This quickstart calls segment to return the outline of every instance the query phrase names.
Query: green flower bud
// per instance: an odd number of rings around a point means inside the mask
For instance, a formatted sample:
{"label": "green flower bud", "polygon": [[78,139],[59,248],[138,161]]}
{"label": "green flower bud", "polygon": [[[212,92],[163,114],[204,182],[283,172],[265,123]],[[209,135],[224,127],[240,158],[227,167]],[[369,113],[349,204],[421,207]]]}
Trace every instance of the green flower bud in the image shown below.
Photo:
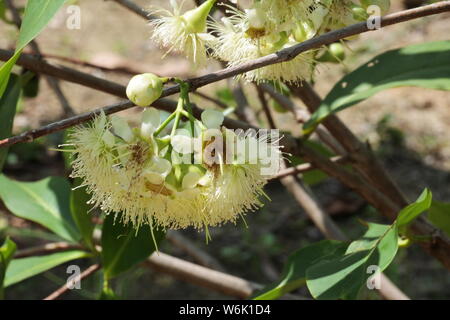
{"label": "green flower bud", "polygon": [[346,55],[345,56],[345,51],[343,45],[339,43],[334,43],[329,46],[327,51],[316,60],[320,62],[325,62],[338,63],[344,60]]}
{"label": "green flower bud", "polygon": [[145,107],[150,105],[160,97],[162,93],[163,87],[163,79],[162,79],[155,75],[150,73],[144,73],[146,74],[135,75],[130,81],[127,87],[126,92],[128,99],[138,106]]}
{"label": "green flower bud", "polygon": [[208,0],[198,7],[194,9],[187,11],[183,16],[186,23],[186,28],[188,32],[193,33],[206,33],[206,28],[207,18],[216,0]]}

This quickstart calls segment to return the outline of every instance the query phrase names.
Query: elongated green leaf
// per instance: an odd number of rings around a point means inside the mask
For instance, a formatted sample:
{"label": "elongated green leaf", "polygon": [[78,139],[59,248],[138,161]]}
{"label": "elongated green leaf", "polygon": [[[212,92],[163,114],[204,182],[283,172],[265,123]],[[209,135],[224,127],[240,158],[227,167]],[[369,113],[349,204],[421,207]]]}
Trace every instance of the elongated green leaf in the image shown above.
{"label": "elongated green leaf", "polygon": [[21,182],[12,180],[1,174],[0,179],[0,197],[10,211],[19,217],[33,221],[40,224],[49,229],[64,239],[74,242],[78,241],[81,237],[71,216],[69,204],[70,190],[70,185],[67,180],[61,177],[51,177],[35,182]]}
{"label": "elongated green leaf", "polygon": [[429,210],[428,217],[431,222],[437,227],[441,229],[443,231],[450,237],[450,203],[445,203],[433,201],[433,202]]}
{"label": "elongated green leaf", "polygon": [[5,287],[12,285],[46,271],[66,262],[77,259],[85,258],[90,256],[90,254],[86,252],[77,250],[72,250],[48,255],[44,256],[40,256],[17,259],[12,260],[7,270],[5,280]]}
{"label": "elongated green leaf", "polygon": [[[14,117],[16,112],[17,106],[21,93],[21,87],[20,78],[14,75],[9,81],[4,95],[0,99],[0,140],[11,136],[11,132],[12,130]],[[4,163],[6,159],[8,149],[4,147],[0,149],[0,172],[2,171]]]}
{"label": "elongated green leaf", "polygon": [[39,34],[47,25],[51,19],[67,0],[38,0],[40,1],[32,0],[28,0],[24,15],[22,24],[17,45],[17,50],[21,50]]}
{"label": "elongated green leaf", "polygon": [[16,245],[11,239],[7,238],[4,243],[0,248],[0,299],[4,299],[4,282],[6,271],[10,262],[11,261],[16,250]]}
{"label": "elongated green leaf", "polygon": [[347,250],[347,253],[343,256],[320,262],[307,269],[306,273],[307,281],[307,285],[313,297],[317,299],[355,299],[363,285],[366,284],[368,279],[371,275],[369,271],[369,267],[376,266],[380,272],[386,269],[388,265],[393,261],[398,249],[398,234],[396,225],[386,226],[375,224],[369,224],[369,229],[361,240],[356,241],[351,244]]}
{"label": "elongated green leaf", "polygon": [[9,79],[12,68],[16,62],[25,46],[35,38],[44,28],[59,9],[67,0],[29,0],[26,7],[19,35],[19,38],[16,47],[15,55],[0,68],[0,98],[3,94]]}
{"label": "elongated green leaf", "polygon": [[303,128],[305,134],[311,133],[319,123],[332,114],[354,105],[386,89],[404,86],[413,86],[441,90],[450,90],[450,41],[440,41],[409,46],[401,49],[390,51],[377,57],[348,75],[338,82],[324,100],[320,106]]}
{"label": "elongated green leaf", "polygon": [[7,87],[10,77],[12,69],[19,57],[21,53],[21,51],[19,51],[15,53],[13,57],[12,57],[0,67],[0,98],[4,96],[3,95]]}
{"label": "elongated green leaf", "polygon": [[325,240],[305,247],[297,251],[290,256],[284,268],[280,281],[270,287],[263,290],[254,300],[272,300],[277,299],[290,292],[306,284],[306,270],[320,260],[327,259],[332,259],[337,255],[341,256],[344,254],[347,244],[337,241],[329,240]]}
{"label": "elongated green leaf", "polygon": [[[148,225],[141,226],[137,232],[131,224],[124,225],[119,221],[114,222],[114,217],[112,214],[107,216],[103,224],[102,237],[102,258],[105,278],[110,279],[127,270],[133,266],[143,261],[148,257],[156,250],[154,242],[152,238],[152,231]],[[165,236],[165,232],[158,230],[154,230],[154,237],[157,244],[162,241]]]}
{"label": "elongated green leaf", "polygon": [[429,189],[425,189],[423,192],[415,202],[409,205],[400,211],[398,215],[397,222],[398,227],[404,226],[410,223],[415,219],[422,213],[430,208],[432,201],[432,194]]}
{"label": "elongated green leaf", "polygon": [[71,191],[70,200],[70,206],[72,217],[75,223],[78,228],[85,243],[90,249],[94,248],[93,239],[93,233],[95,226],[92,221],[92,217],[90,213],[91,208],[93,207],[87,204],[91,196],[86,192],[86,187],[80,187],[81,181],[78,177],[74,182],[74,187],[75,189]]}

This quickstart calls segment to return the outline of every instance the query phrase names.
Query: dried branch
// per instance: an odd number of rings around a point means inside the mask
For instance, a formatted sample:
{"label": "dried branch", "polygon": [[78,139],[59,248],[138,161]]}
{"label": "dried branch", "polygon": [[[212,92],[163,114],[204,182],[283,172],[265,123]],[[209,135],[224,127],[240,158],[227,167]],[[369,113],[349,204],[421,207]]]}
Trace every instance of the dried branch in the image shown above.
{"label": "dried branch", "polygon": [[[319,204],[314,198],[311,191],[305,186],[295,176],[287,176],[280,179],[280,181],[292,195],[296,201],[304,210],[307,215],[326,238],[342,241],[350,241],[344,233],[334,222],[327,213],[323,210]],[[391,300],[411,300],[407,296],[390,281],[385,275],[381,274],[381,280],[382,284],[379,290],[379,294],[386,299]],[[262,89],[258,87],[259,98],[263,107],[264,112],[272,129],[276,129],[276,126],[269,108]],[[286,170],[286,164],[283,162],[283,169]]]}
{"label": "dried branch", "polygon": [[234,276],[210,269],[159,252],[152,255],[147,261],[147,265],[151,267],[157,271],[169,274],[176,278],[216,291],[220,292],[226,295],[242,299],[250,297],[255,290],[263,288],[261,285]]}
{"label": "dried branch", "polygon": [[229,106],[224,103],[218,99],[215,98],[201,92],[197,91],[195,91],[194,94],[204,99],[205,100],[209,101],[213,103],[219,107],[219,108],[223,109],[227,109]]}
{"label": "dried branch", "polygon": [[[246,63],[240,66],[219,71],[197,78],[188,80],[193,90],[202,86],[258,68],[271,64],[286,61],[307,50],[331,43],[343,38],[367,31],[367,27],[363,22],[343,29],[334,31],[271,55]],[[336,177],[364,196],[369,202],[388,216],[394,217],[401,206],[396,205],[388,198],[371,186],[357,175],[342,168],[303,145],[302,150],[305,156],[313,160],[312,163],[332,176]],[[28,56],[22,56],[19,60],[18,64],[41,73],[52,74],[61,78],[120,96],[125,96],[125,87],[66,67],[51,65]],[[37,137],[55,132],[89,120],[102,111],[108,114],[127,109],[133,106],[128,100],[113,105],[54,123],[44,127],[24,133],[18,136],[0,141],[0,147],[31,140]],[[419,220],[414,227],[419,234],[436,234],[435,242],[423,244],[434,255],[450,269],[450,244],[447,238],[441,234],[423,220]],[[450,10],[450,0],[419,8],[396,13],[382,18],[382,25],[385,26],[409,20]],[[283,142],[289,151],[295,154],[300,154],[300,148],[292,138],[287,137]],[[161,99],[154,103],[155,107],[170,111],[174,109],[173,102]],[[251,128],[247,124],[227,118],[225,125],[231,128]],[[173,86],[164,91],[163,97],[179,92],[178,86]],[[4,50],[0,50],[0,59],[5,60],[11,57],[12,53]],[[328,127],[330,131],[342,144],[346,139],[341,139]],[[341,134],[351,138],[348,132],[342,130]],[[198,114],[202,109],[193,110]]]}
{"label": "dried branch", "polygon": [[[264,286],[225,273],[207,268],[160,252],[153,254],[144,264],[159,272],[165,273],[173,276],[178,279],[208,288],[236,298],[244,299],[250,297],[256,289],[260,289]],[[69,243],[51,243],[46,245],[29,248],[18,252],[14,258],[32,256],[70,250],[79,248]],[[49,300],[55,299],[68,290],[66,284],[44,299]],[[98,270],[100,266],[96,264],[81,274],[82,279]],[[101,252],[101,247],[97,249]]]}
{"label": "dried branch", "polygon": [[140,71],[132,69],[128,67],[123,66],[115,67],[108,67],[92,63],[82,60],[76,58],[63,56],[54,54],[44,53],[40,52],[38,53],[34,51],[24,50],[23,53],[33,55],[40,59],[44,58],[45,59],[52,59],[66,62],[83,67],[86,67],[100,70],[106,72],[112,72],[119,73],[132,76],[140,73]]}
{"label": "dried branch", "polygon": [[[323,46],[351,36],[370,31],[366,23],[363,22],[324,34],[320,36],[269,55],[243,64],[218,71],[199,77],[186,80],[189,84],[192,91],[209,84],[266,66],[291,60],[303,52]],[[37,66],[33,66],[36,60],[29,57],[22,56],[17,63],[34,71],[53,75],[65,80],[71,81],[120,96],[125,96],[124,87],[106,80],[100,79],[75,70],[61,66],[55,66],[45,63],[41,63]],[[50,125],[46,128],[37,129],[19,136],[0,141],[0,147],[6,146],[20,142],[24,142],[37,137],[55,132],[92,119],[101,110],[97,109],[89,114],[73,117]],[[385,16],[380,20],[383,27],[422,17],[450,11],[450,0],[418,8],[404,11]],[[118,112],[133,107],[132,102],[125,101],[114,105],[101,108],[107,114]],[[179,92],[179,86],[177,85],[165,89],[161,97],[166,97]],[[0,60],[9,59],[12,55],[11,51],[0,50]],[[168,105],[159,100],[152,105],[167,110]]]}
{"label": "dried branch", "polygon": [[205,267],[213,269],[219,271],[224,272],[225,268],[212,256],[206,252],[200,249],[190,240],[184,236],[183,236],[181,232],[176,230],[169,230],[166,236],[167,240],[168,240],[175,246],[186,252],[189,256],[193,258],[195,262]]}
{"label": "dried branch", "polygon": [[43,255],[62,251],[75,250],[85,249],[82,245],[78,244],[74,244],[65,242],[58,242],[54,243],[49,243],[42,245],[20,250],[15,253],[14,257],[15,259]]}
{"label": "dried branch", "polygon": [[152,19],[151,13],[136,4],[133,2],[129,0],[111,0],[113,1],[133,12],[138,15],[148,20]]}
{"label": "dried branch", "polygon": [[[45,78],[49,86],[54,92],[62,107],[64,112],[65,116],[70,116],[75,114],[66,97],[63,92],[58,79],[50,76],[46,76]],[[15,25],[20,29],[22,22],[20,15],[17,9],[11,0],[5,0],[5,2],[12,15]],[[32,40],[29,45],[36,54],[40,54],[40,50],[39,46],[35,40]]]}
{"label": "dried branch", "polygon": [[[309,163],[305,163],[294,167],[290,167],[280,170],[273,178],[272,176],[272,180],[279,179],[289,176],[292,176],[308,172],[317,169],[313,164]],[[330,159],[329,160],[333,162],[341,164],[346,163],[347,163],[348,159],[348,157],[342,156],[337,156]]]}

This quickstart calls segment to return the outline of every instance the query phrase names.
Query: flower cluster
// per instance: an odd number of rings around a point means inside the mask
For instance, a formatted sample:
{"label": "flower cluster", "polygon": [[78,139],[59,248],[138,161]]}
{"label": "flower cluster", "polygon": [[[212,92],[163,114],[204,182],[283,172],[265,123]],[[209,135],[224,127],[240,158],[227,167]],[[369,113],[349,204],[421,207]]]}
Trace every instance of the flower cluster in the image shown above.
{"label": "flower cluster", "polygon": [[[326,32],[346,26],[368,18],[367,10],[370,6],[377,5],[384,14],[389,8],[390,0],[254,0],[251,6],[242,10],[226,5],[227,16],[218,21],[212,18],[207,23],[207,18],[216,0],[207,0],[200,6],[183,14],[181,9],[175,0],[170,0],[173,11],[155,11],[156,16],[161,12],[163,16],[151,22],[153,29],[152,39],[164,47],[184,53],[197,66],[203,65],[207,57],[207,50],[209,48],[212,56],[228,63],[229,66],[235,66],[278,51],[317,36]],[[290,61],[268,66],[247,73],[243,76],[250,81],[279,81],[295,83],[310,78],[318,61],[316,57],[324,54],[323,49],[303,53]]]}
{"label": "flower cluster", "polygon": [[[207,109],[202,115],[202,121],[192,119],[193,131],[178,129],[180,114],[185,112],[180,109],[161,124],[159,111],[153,108],[149,108],[142,112],[142,121],[139,128],[131,128],[123,118],[114,116],[110,119],[103,114],[95,118],[90,125],[76,128],[70,135],[68,145],[73,147],[74,156],[72,176],[82,178],[88,191],[93,196],[89,203],[107,213],[115,213],[122,212],[123,223],[131,222],[137,227],[144,223],[155,224],[164,228],[184,228],[191,226],[200,229],[220,225],[226,222],[235,222],[238,217],[261,206],[260,196],[264,195],[263,188],[270,176],[279,170],[281,155],[277,139],[265,134],[255,135],[236,133],[222,127],[223,116],[221,112]],[[161,136],[167,124],[175,119],[171,134]]]}

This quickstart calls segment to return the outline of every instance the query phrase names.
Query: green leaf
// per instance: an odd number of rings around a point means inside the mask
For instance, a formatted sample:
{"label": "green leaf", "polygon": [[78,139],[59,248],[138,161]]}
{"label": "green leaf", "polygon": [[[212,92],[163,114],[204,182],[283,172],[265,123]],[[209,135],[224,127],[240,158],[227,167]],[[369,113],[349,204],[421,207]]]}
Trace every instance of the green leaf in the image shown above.
{"label": "green leaf", "polygon": [[433,201],[428,213],[428,217],[431,222],[437,227],[439,228],[443,231],[450,237],[450,203],[445,203]]}
{"label": "green leaf", "polygon": [[106,279],[110,279],[127,270],[137,264],[143,261],[147,258],[156,250],[154,240],[159,244],[165,236],[165,232],[161,230],[153,230],[154,238],[151,229],[149,225],[142,225],[137,231],[131,223],[125,225],[118,221],[115,222],[115,217],[111,214],[105,217],[102,233],[102,258],[104,270],[104,275]]}
{"label": "green leaf", "polygon": [[[21,93],[21,85],[20,78],[14,74],[10,79],[6,88],[5,93],[0,99],[0,140],[10,137],[12,132],[13,124],[14,117],[16,112],[17,106]],[[0,172],[1,172],[7,156],[8,148],[2,147],[4,148],[0,148]]]}
{"label": "green leaf", "polygon": [[10,77],[12,69],[19,57],[22,51],[18,51],[6,62],[0,67],[0,97],[3,97],[3,95],[6,89],[9,82]]}
{"label": "green leaf", "polygon": [[30,257],[12,260],[8,269],[7,270],[5,280],[5,287],[15,284],[29,278],[46,271],[66,262],[77,259],[85,258],[90,256],[90,254],[84,251],[77,250],[73,250],[42,256]]}
{"label": "green leaf", "polygon": [[82,238],[87,246],[92,249],[94,249],[93,237],[93,233],[95,225],[92,221],[92,217],[90,213],[93,207],[87,204],[90,199],[90,195],[86,191],[86,187],[80,187],[82,182],[80,178],[76,178],[73,185],[74,189],[71,191],[70,200],[70,204],[71,214],[73,219],[81,234]]}
{"label": "green leaf", "polygon": [[396,225],[387,226],[370,223],[368,225],[369,229],[363,237],[363,238],[352,243],[344,256],[322,261],[308,268],[306,272],[307,281],[307,285],[313,297],[317,299],[356,299],[361,287],[366,284],[369,277],[369,266],[377,266],[381,272],[387,268],[394,258],[398,249],[398,231]]}
{"label": "green leaf", "polygon": [[415,202],[409,205],[400,211],[397,218],[397,223],[398,227],[404,226],[410,223],[415,219],[422,213],[430,208],[432,201],[432,194],[429,189],[425,189],[423,192]]}
{"label": "green leaf", "polygon": [[24,15],[14,56],[3,65],[0,69],[0,98],[3,94],[9,79],[12,68],[16,62],[25,46],[35,38],[44,28],[59,9],[67,0],[42,0],[36,1],[29,0],[25,9]]}
{"label": "green leaf", "polygon": [[37,1],[29,0],[25,9],[23,20],[20,31],[19,38],[17,44],[17,50],[21,50],[39,34],[43,30],[53,17],[66,1],[67,0],[43,0]]}
{"label": "green leaf", "polygon": [[6,271],[11,260],[17,248],[15,243],[9,238],[7,238],[4,243],[0,248],[0,300],[4,298],[4,282]]}
{"label": "green leaf", "polygon": [[282,273],[281,280],[268,288],[264,289],[254,300],[272,300],[277,299],[290,292],[306,284],[306,270],[314,264],[323,259],[330,259],[337,255],[343,255],[347,244],[338,241],[330,240],[326,240],[313,244],[298,250],[289,257]]}
{"label": "green leaf", "polygon": [[69,203],[70,193],[70,185],[67,180],[61,177],[51,177],[35,182],[21,182],[12,180],[3,175],[0,175],[0,197],[10,211],[19,217],[33,221],[42,225],[68,241],[77,242],[81,237],[76,227],[71,215]]}
{"label": "green leaf", "polygon": [[356,104],[386,89],[404,86],[411,86],[442,90],[450,90],[450,41],[440,41],[409,46],[401,49],[390,51],[378,56],[366,64],[346,76],[337,83],[308,122],[303,127],[304,134],[309,134],[326,118],[331,115]]}

